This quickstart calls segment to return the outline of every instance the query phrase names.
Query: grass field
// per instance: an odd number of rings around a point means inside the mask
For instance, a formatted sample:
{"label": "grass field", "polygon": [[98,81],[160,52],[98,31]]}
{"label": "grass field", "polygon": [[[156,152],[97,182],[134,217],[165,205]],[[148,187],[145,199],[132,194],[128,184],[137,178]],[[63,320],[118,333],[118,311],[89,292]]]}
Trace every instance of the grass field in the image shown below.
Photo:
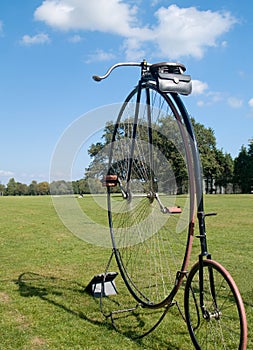
{"label": "grass field", "polygon": [[[1,343],[0,348],[4,350],[63,349],[89,349],[93,350],[106,349],[192,349],[185,324],[176,306],[172,307],[159,327],[149,335],[141,339],[135,339],[136,335],[141,334],[159,318],[159,312],[146,312],[137,310],[133,313],[119,315],[116,321],[118,332],[113,328],[110,320],[105,318],[100,312],[99,301],[83,291],[94,274],[103,272],[111,253],[111,248],[104,248],[87,243],[73,235],[62,223],[55,211],[50,197],[42,196],[40,197],[0,197],[0,247],[1,268],[0,277],[0,306],[1,314],[0,325]],[[248,349],[253,349],[253,280],[252,276],[253,256],[253,195],[210,195],[205,198],[207,211],[218,211],[218,216],[208,217],[206,221],[209,249],[215,259],[224,265],[233,276],[241,292],[247,313],[249,333]],[[104,301],[104,310],[135,306],[135,302],[128,294],[120,278],[117,276],[116,283],[119,294]],[[97,204],[88,196],[78,200],[85,211],[94,219],[106,224],[106,211],[98,210]],[[196,253],[198,241],[195,239],[192,262],[197,259]],[[90,221],[84,229],[93,233],[94,226]],[[110,270],[118,270],[113,260]],[[183,293],[179,293],[178,300],[180,305]]]}

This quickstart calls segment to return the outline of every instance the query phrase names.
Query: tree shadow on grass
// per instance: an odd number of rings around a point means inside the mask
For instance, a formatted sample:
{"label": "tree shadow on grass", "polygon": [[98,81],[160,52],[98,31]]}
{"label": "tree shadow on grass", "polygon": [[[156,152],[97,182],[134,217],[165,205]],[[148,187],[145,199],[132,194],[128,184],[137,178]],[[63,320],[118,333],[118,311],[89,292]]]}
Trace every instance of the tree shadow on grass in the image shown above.
{"label": "tree shadow on grass", "polygon": [[[15,282],[18,286],[20,295],[27,298],[32,297],[36,297],[77,317],[92,324],[104,327],[110,330],[115,329],[113,323],[107,320],[111,317],[106,318],[99,311],[99,302],[100,298],[95,298],[86,292],[85,286],[77,282],[51,276],[47,276],[30,272],[26,272],[21,274]],[[138,338],[140,335],[140,330],[145,333],[142,329],[146,326],[147,320],[154,322],[150,316],[151,310],[144,315],[136,309],[128,313],[120,313],[115,316],[115,320],[120,326],[116,331],[142,346],[145,346],[143,338]],[[160,339],[159,335],[152,332],[152,345],[149,341],[149,349],[180,349],[175,344]],[[114,298],[105,298],[107,303],[111,303],[110,307],[119,308],[121,304]],[[159,316],[155,315],[156,319]]]}

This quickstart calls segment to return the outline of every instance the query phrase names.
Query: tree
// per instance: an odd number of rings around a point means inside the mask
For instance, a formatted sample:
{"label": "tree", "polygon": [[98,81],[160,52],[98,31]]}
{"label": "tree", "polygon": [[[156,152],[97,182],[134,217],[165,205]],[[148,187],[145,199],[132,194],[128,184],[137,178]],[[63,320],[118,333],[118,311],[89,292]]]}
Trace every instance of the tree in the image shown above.
{"label": "tree", "polygon": [[104,129],[104,134],[103,132],[102,138],[103,142],[98,142],[94,144],[92,144],[88,150],[88,153],[91,158],[91,162],[88,167],[88,168],[85,169],[85,179],[92,178],[96,178],[101,180],[107,171],[106,162],[107,164],[108,154],[108,149],[105,147],[110,144],[114,126],[113,126],[112,122],[107,122]]}
{"label": "tree", "polygon": [[16,195],[17,184],[14,178],[11,178],[8,183],[7,186],[6,191],[7,195],[11,195],[12,196]]}
{"label": "tree", "polygon": [[250,191],[252,194],[253,188],[253,139],[249,140],[248,150],[249,160],[249,175],[250,187]]}
{"label": "tree", "polygon": [[3,196],[5,192],[6,187],[5,189],[5,187],[6,186],[0,183],[0,196]]}
{"label": "tree", "polygon": [[18,182],[16,184],[15,195],[19,195],[19,196],[23,195],[27,195],[28,193],[28,186],[25,184]]}
{"label": "tree", "polygon": [[53,181],[50,185],[50,193],[53,195],[63,195],[72,194],[73,192],[72,184],[71,182],[67,182],[63,180],[58,180],[60,181]]}
{"label": "tree", "polygon": [[83,194],[87,194],[91,192],[89,187],[87,179],[80,179],[78,182],[78,192],[76,192],[82,195]]}
{"label": "tree", "polygon": [[221,150],[216,150],[216,157],[219,167],[219,173],[218,173],[216,178],[215,185],[219,188],[219,192],[222,193],[222,191],[223,187],[226,194],[227,193],[229,189],[229,184],[231,188],[231,186],[233,182],[233,177],[234,163],[232,158],[230,154],[226,153],[225,152],[225,156]]}
{"label": "tree", "polygon": [[234,163],[234,183],[235,187],[238,187],[241,193],[251,193],[251,192],[253,188],[253,145],[252,141],[249,145],[248,149],[244,146],[242,146],[238,156],[235,158]]}
{"label": "tree", "polygon": [[[153,141],[154,145],[158,150],[166,159],[169,163],[173,171],[174,177],[176,181],[176,188],[173,189],[173,183],[170,184],[172,192],[177,192],[178,194],[182,194],[188,191],[188,176],[185,163],[185,158],[186,156],[185,151],[182,146],[181,137],[181,133],[177,123],[175,122],[174,117],[169,115],[159,120],[160,124],[158,129],[153,130]],[[163,184],[167,188],[169,175],[165,172],[161,171],[160,174],[160,180]],[[164,166],[161,158],[160,169]]]}
{"label": "tree", "polygon": [[30,195],[37,195],[37,190],[38,192],[37,188],[38,186],[37,181],[33,180],[29,186],[28,191]]}
{"label": "tree", "polygon": [[49,187],[49,183],[45,181],[43,182],[38,183],[36,187],[37,187],[37,194],[40,195],[48,195],[50,192]]}
{"label": "tree", "polygon": [[[207,128],[202,124],[198,123],[192,118],[191,118],[199,150],[206,187],[206,193],[213,193],[218,187],[220,194],[224,189],[225,193],[232,181],[233,175],[233,161],[231,155],[227,153],[225,155],[221,150],[217,149],[215,135],[213,129]],[[171,164],[177,183],[177,191],[182,194],[187,184],[187,175],[184,164],[184,155],[179,153],[180,147],[177,143],[180,138],[180,131],[173,117],[168,115],[159,120],[159,124],[153,130],[153,143],[155,147]],[[107,146],[111,141],[113,131],[113,127],[112,123],[107,123],[104,130],[102,141],[96,143],[91,145],[88,152],[92,160],[89,166],[86,170],[85,179],[94,178],[101,180],[102,176],[108,171],[107,167],[108,155],[109,150]],[[122,139],[131,137],[131,123],[127,129],[119,124],[118,127],[119,131],[117,137]],[[141,163],[135,160],[133,170],[137,178],[144,173],[141,168]],[[143,136],[142,128],[147,128],[144,122],[138,128],[138,136],[142,139],[147,142],[147,136]],[[117,173],[117,167],[122,169],[122,164],[118,163],[113,165],[113,171]],[[252,160],[253,158],[253,143],[252,145]],[[124,158],[120,162],[124,162]],[[145,170],[150,172],[150,169]]]}
{"label": "tree", "polygon": [[192,122],[195,133],[200,155],[206,186],[206,193],[212,193],[214,188],[216,178],[219,176],[219,164],[217,158],[217,154],[216,141],[213,129],[207,128],[202,124],[198,123],[192,118]]}

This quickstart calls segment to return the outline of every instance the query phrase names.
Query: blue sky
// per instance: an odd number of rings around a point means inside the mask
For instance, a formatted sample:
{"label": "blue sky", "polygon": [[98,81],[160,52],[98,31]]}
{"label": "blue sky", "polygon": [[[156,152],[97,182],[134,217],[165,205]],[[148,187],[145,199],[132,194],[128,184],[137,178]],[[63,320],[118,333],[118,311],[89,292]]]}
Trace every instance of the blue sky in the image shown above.
{"label": "blue sky", "polygon": [[[88,140],[96,141],[98,137],[98,127],[91,111],[102,106],[122,101],[126,94],[136,82],[139,71],[135,68],[121,68],[105,81],[98,84],[91,79],[92,74],[103,74],[111,64],[121,61],[140,61],[144,58],[153,63],[161,61],[179,61],[185,64],[193,80],[193,94],[183,98],[190,114],[199,122],[214,129],[218,147],[236,158],[242,145],[246,145],[253,136],[253,96],[252,81],[253,73],[252,56],[253,12],[252,1],[218,0],[175,1],[151,0],[98,0],[94,1],[72,0],[37,0],[25,1],[15,0],[9,1],[5,0],[0,2],[0,106],[1,128],[0,147],[1,151],[0,166],[0,183],[6,183],[11,176],[20,181],[29,184],[32,180],[49,181],[50,163],[57,143],[81,116],[84,136],[84,144],[79,151],[73,173],[73,179],[81,178],[88,163],[87,150]],[[85,131],[85,123],[90,126]]]}

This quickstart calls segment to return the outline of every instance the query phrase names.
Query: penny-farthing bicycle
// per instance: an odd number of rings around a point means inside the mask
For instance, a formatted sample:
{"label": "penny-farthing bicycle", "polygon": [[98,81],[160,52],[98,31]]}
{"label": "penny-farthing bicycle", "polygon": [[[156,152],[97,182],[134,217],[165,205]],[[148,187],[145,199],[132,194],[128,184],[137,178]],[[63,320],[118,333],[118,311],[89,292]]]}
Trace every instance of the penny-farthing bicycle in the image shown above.
{"label": "penny-farthing bicycle", "polygon": [[[167,63],[149,64],[145,61],[139,63],[119,63],[111,67],[105,75],[92,77],[97,81],[107,78],[114,68],[125,66],[136,66],[141,68],[141,77],[136,87],[128,95],[119,112],[110,141],[107,168],[103,183],[107,188],[108,215],[113,251],[122,277],[131,294],[142,307],[156,309],[170,306],[184,278],[186,278],[184,299],[185,317],[190,335],[196,349],[246,349],[247,335],[247,325],[243,302],[237,287],[229,273],[218,263],[212,260],[207,248],[205,224],[205,217],[214,213],[205,214],[204,210],[201,167],[197,145],[190,119],[179,94],[188,95],[191,91],[191,77],[185,74],[185,67],[180,63]],[[188,273],[188,267],[194,234],[194,216],[198,219],[199,232],[196,236],[200,241],[201,250],[198,261]]]}

